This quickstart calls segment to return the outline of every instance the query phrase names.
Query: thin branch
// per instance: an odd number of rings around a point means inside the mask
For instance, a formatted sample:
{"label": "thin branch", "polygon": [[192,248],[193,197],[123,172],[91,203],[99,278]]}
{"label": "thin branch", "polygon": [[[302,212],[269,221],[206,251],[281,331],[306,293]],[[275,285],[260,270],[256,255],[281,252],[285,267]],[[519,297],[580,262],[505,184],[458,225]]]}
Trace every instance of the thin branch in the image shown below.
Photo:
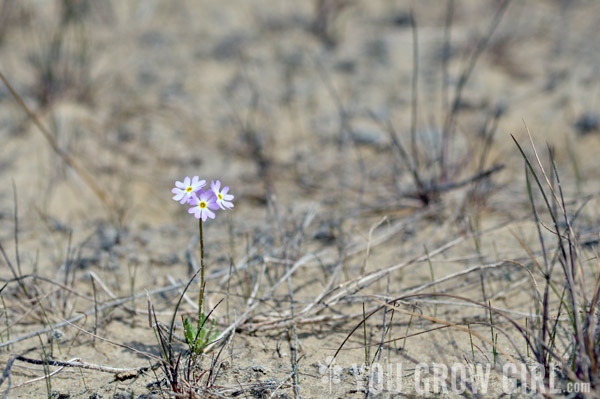
{"label": "thin branch", "polygon": [[[31,364],[61,367],[72,367],[85,369],[98,371],[106,373],[117,374],[141,370],[138,368],[118,368],[107,366],[99,365],[83,361],[77,358],[72,359],[68,361],[62,361],[47,359],[41,360],[29,358],[18,355],[13,359]],[[147,367],[143,368],[147,370]]]}
{"label": "thin branch", "polygon": [[488,29],[487,33],[478,43],[461,75],[457,84],[456,90],[452,106],[446,117],[442,134],[442,143],[440,155],[440,182],[445,182],[448,177],[447,167],[448,167],[449,148],[452,138],[454,126],[454,119],[459,110],[464,88],[479,58],[487,46],[492,36],[502,19],[511,0],[504,0],[500,5]]}
{"label": "thin branch", "polygon": [[108,209],[116,209],[114,200],[110,196],[96,181],[79,162],[79,161],[60,147],[55,137],[45,125],[41,121],[38,117],[29,107],[9,82],[3,73],[0,70],[0,79],[13,96],[15,100],[23,109],[31,119],[54,151],[63,161],[77,173],[101,201],[106,205]]}

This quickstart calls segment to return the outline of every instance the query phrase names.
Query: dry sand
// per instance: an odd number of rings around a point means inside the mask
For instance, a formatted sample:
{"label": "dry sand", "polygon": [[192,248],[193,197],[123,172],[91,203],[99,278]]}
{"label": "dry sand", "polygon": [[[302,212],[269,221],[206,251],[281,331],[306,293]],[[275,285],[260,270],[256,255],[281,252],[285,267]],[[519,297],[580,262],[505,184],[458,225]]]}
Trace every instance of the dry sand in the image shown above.
{"label": "dry sand", "polygon": [[[6,307],[0,310],[3,343],[91,311],[75,325],[98,335],[96,339],[68,325],[0,349],[1,369],[13,353],[40,360],[44,351],[56,360],[75,359],[107,367],[142,368],[156,361],[114,342],[158,357],[161,351],[148,321],[146,292],[190,279],[189,253],[198,258],[197,222],[170,196],[173,183],[187,175],[224,181],[236,196],[234,209],[205,224],[208,299],[211,306],[224,299],[213,315],[220,331],[246,312],[248,296],[256,289],[253,309],[219,356],[206,397],[293,398],[295,372],[301,397],[366,397],[351,366],[365,364],[364,340],[373,359],[382,336],[383,312],[379,312],[353,334],[335,360],[340,376],[331,384],[323,366],[361,319],[362,303],[369,311],[380,301],[413,293],[445,293],[481,301],[485,298],[523,324],[535,311],[533,286],[526,270],[505,260],[522,262],[543,283],[517,237],[542,258],[526,189],[522,159],[509,134],[513,134],[530,153],[524,120],[546,162],[545,142],[553,146],[569,206],[574,210],[591,196],[577,221],[590,276],[598,272],[595,256],[600,217],[598,197],[600,129],[581,134],[575,123],[588,113],[590,126],[599,115],[600,2],[513,1],[465,84],[449,158],[455,167],[447,182],[456,183],[477,175],[485,128],[498,109],[502,112],[483,170],[501,164],[505,167],[488,178],[447,191],[427,207],[412,195],[416,186],[384,127],[389,120],[405,146],[410,146],[413,39],[409,13],[412,7],[417,23],[419,49],[417,127],[419,168],[428,185],[439,175],[439,156],[447,96],[450,102],[469,57],[487,32],[499,1],[455,1],[448,64],[449,87],[444,91],[442,66],[446,2],[437,1],[353,1],[328,23],[329,38],[314,33],[315,2],[266,0],[194,1],[69,1],[82,13],[61,32],[61,1],[1,1],[10,15],[0,30],[0,70],[50,131],[61,149],[77,160],[115,204],[107,208],[76,171],[66,165],[3,85],[0,91],[0,241],[15,266],[13,181],[18,199],[19,251],[22,274],[35,273],[65,286],[29,278],[24,281],[39,298],[33,309],[14,281],[1,292]],[[414,389],[415,362],[452,364],[493,363],[493,346],[456,328],[445,328],[383,345],[380,364],[403,364],[401,397],[441,397]],[[96,370],[65,368],[49,379],[56,398],[161,398],[169,391],[162,368],[125,379]],[[490,340],[489,312],[440,295],[397,302],[403,310],[459,324]],[[518,353],[527,353],[524,339],[509,322],[497,317],[499,359],[486,398],[501,395],[501,366]],[[9,398],[48,397],[43,366],[16,361]],[[397,311],[386,340],[428,330],[441,325]],[[325,289],[395,265],[403,266],[333,300],[340,289],[312,303]],[[180,291],[173,289],[150,296],[160,321],[168,324]],[[204,385],[219,346],[200,360],[192,374]],[[179,312],[193,317],[199,284],[193,283]],[[94,313],[94,285],[99,305],[140,293],[135,300]],[[302,265],[270,294],[268,290],[301,260]],[[2,279],[13,277],[7,264],[0,260]],[[294,314],[310,309],[290,323],[292,287]],[[60,49],[51,54],[52,41],[61,34]],[[427,283],[456,273],[461,274],[431,286]],[[372,397],[398,397],[386,390]]]}

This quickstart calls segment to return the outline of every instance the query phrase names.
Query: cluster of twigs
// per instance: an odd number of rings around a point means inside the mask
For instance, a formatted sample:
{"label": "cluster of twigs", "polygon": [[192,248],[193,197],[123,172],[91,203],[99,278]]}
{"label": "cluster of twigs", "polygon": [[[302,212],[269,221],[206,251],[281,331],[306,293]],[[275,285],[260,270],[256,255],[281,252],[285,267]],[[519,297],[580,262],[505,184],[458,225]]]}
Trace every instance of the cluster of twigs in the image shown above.
{"label": "cluster of twigs", "polygon": [[[567,207],[552,150],[549,148],[550,174],[547,173],[539,157],[531,136],[528,132],[534,157],[532,162],[516,139],[515,144],[526,162],[527,190],[537,228],[541,251],[535,253],[520,240],[529,257],[529,266],[525,266],[519,261],[503,261],[491,267],[505,267],[510,264],[518,265],[526,270],[534,293],[535,313],[525,320],[535,320],[533,324],[524,324],[509,311],[462,296],[433,292],[419,293],[415,290],[409,291],[398,297],[380,299],[361,291],[379,305],[365,315],[361,321],[352,330],[337,350],[334,357],[338,355],[351,336],[360,331],[371,317],[382,311],[398,312],[448,328],[456,329],[492,346],[495,360],[498,352],[508,361],[526,363],[530,352],[543,370],[543,380],[550,393],[556,362],[561,372],[563,387],[566,382],[575,383],[588,388],[581,394],[587,397],[596,397],[600,381],[600,311],[600,276],[596,272],[590,284],[583,260],[583,252],[575,227],[575,221],[587,201],[573,213]],[[465,325],[409,311],[398,304],[406,304],[426,298],[441,298],[450,299],[479,307],[490,313],[490,323],[478,322],[493,329],[491,339],[475,332]],[[527,354],[522,350],[522,346],[512,339],[510,331],[495,324],[492,315],[506,321],[522,338]],[[550,217],[551,223],[548,227],[543,221],[534,199],[534,187],[538,190],[543,199],[545,213]],[[506,336],[511,348],[498,347],[494,330]],[[384,332],[380,346],[404,339],[408,336],[387,338]],[[544,236],[543,229],[553,233],[553,245]],[[560,278],[554,273],[556,265],[563,269]],[[432,287],[448,278],[429,283],[426,288]],[[477,396],[476,389],[467,383],[470,393]],[[559,330],[566,342],[560,343]],[[600,264],[597,257],[592,262],[596,265]],[[474,270],[467,270],[457,275],[462,275]],[[482,271],[484,267],[480,266],[475,270]],[[543,285],[537,283],[541,276]]]}
{"label": "cluster of twigs", "polygon": [[[267,152],[249,127],[243,126],[268,193],[264,199],[275,220],[276,245],[264,250],[249,246],[246,255],[226,267],[210,271],[205,279],[211,282],[207,302],[224,293],[226,305],[218,301],[202,323],[216,320],[220,334],[200,351],[185,349],[186,339],[177,335],[183,329],[178,320],[186,304],[197,311],[187,294],[199,271],[190,246],[187,258],[193,273],[186,283],[174,280],[167,286],[122,297],[113,294],[101,278],[90,272],[94,295],[80,294],[74,287],[74,278],[60,282],[35,274],[24,274],[21,269],[17,210],[15,197],[15,263],[0,244],[1,255],[13,276],[4,280],[0,292],[16,303],[25,299],[33,311],[7,323],[2,336],[24,318],[31,317],[46,327],[2,341],[0,349],[70,328],[147,357],[152,365],[138,368],[121,368],[94,364],[78,358],[62,361],[45,352],[45,343],[39,340],[45,356],[37,360],[23,353],[10,355],[0,380],[6,396],[11,391],[11,371],[17,361],[44,367],[44,376],[25,383],[45,382],[65,368],[78,368],[113,374],[117,380],[132,378],[160,369],[164,374],[164,392],[178,397],[237,396],[250,391],[273,394],[283,387],[291,387],[298,398],[302,396],[299,376],[302,357],[298,335],[298,327],[315,325],[331,327],[359,321],[339,347],[336,356],[355,333],[363,332],[366,349],[367,322],[382,311],[381,341],[373,345],[379,349],[370,361],[381,358],[384,346],[441,328],[455,329],[492,347],[494,359],[528,361],[523,349],[549,370],[551,362],[559,361],[565,382],[589,383],[594,390],[600,389],[600,321],[598,309],[600,277],[590,284],[575,224],[579,211],[570,212],[551,150],[549,173],[544,167],[532,142],[533,161],[515,139],[517,147],[525,162],[526,188],[538,234],[540,249],[535,252],[521,241],[526,253],[522,258],[486,262],[479,250],[478,241],[482,236],[496,232],[511,222],[486,230],[465,231],[455,238],[385,265],[368,265],[371,251],[388,243],[411,228],[439,215],[444,206],[443,195],[451,191],[468,188],[473,199],[479,186],[504,167],[500,164],[489,166],[489,154],[502,112],[491,112],[483,128],[482,148],[474,162],[464,162],[453,148],[456,124],[464,89],[479,58],[487,46],[511,1],[504,0],[500,4],[485,35],[477,44],[460,76],[453,100],[448,97],[448,59],[442,63],[444,116],[439,154],[434,154],[432,163],[417,142],[418,42],[416,17],[411,13],[410,20],[414,41],[410,139],[408,148],[390,121],[377,119],[382,130],[388,133],[400,165],[412,179],[413,187],[399,195],[420,201],[420,207],[411,208],[408,216],[400,218],[385,217],[372,224],[367,237],[342,237],[337,243],[311,253],[305,246],[318,213],[312,209],[287,227],[280,217],[273,193],[273,174]],[[217,384],[226,353],[237,333],[250,334],[286,330],[291,353],[289,375],[250,386],[222,387]],[[145,314],[154,333],[161,354],[155,355],[100,337],[96,329],[103,311],[118,308],[132,315]],[[40,131],[55,153],[78,174],[109,210],[117,209],[113,200],[74,155],[61,148],[55,138],[0,72],[0,79]],[[478,282],[484,287],[484,274],[513,268],[520,271],[519,279],[503,291],[490,294],[482,288],[484,300],[480,301],[443,291],[447,285]],[[435,278],[432,264],[455,246],[473,240],[477,247],[476,265]],[[42,282],[54,288],[51,292],[64,292],[94,304],[74,317],[66,317],[53,323],[47,313],[60,314],[59,307],[46,309],[43,300],[50,295],[38,287]],[[457,303],[484,310],[490,321],[472,323],[448,320],[439,315],[429,316],[415,309],[419,304],[453,305]],[[531,285],[536,310],[534,314],[492,306],[492,301],[526,284]],[[331,25],[349,1],[316,1],[321,14],[315,21],[315,32],[331,41]],[[390,281],[404,271],[418,268],[429,264],[432,280],[409,287],[401,287],[399,296],[390,292]],[[392,336],[391,329],[396,311],[412,319],[420,319],[438,326],[417,333]],[[348,111],[324,69],[320,75],[338,109],[340,120],[340,142],[345,146],[349,136]],[[322,269],[326,280],[321,288],[308,299],[300,300],[297,287],[312,271]],[[168,294],[176,298],[175,306],[162,313],[155,310],[156,296]],[[444,50],[448,52],[454,2],[449,0],[447,10]],[[243,292],[234,311],[230,310],[231,285],[237,280]],[[96,319],[94,333],[75,324],[92,316]],[[473,323],[491,329],[491,338],[471,329]],[[361,268],[348,276],[349,264],[360,257]],[[148,298],[147,312],[135,308],[135,300]],[[370,291],[387,280],[387,291],[374,296]],[[544,211],[538,211],[534,191],[543,198]],[[498,334],[506,337],[511,347],[498,346]],[[356,219],[365,215],[351,208],[350,216]],[[97,288],[110,297],[103,301],[98,299]],[[438,165],[435,173],[426,170],[425,164]],[[280,301],[282,291],[289,306],[285,309]],[[474,165],[473,171],[465,176],[466,164]],[[515,331],[521,336],[521,343],[511,339]],[[161,323],[162,316],[169,317],[169,324]],[[545,238],[544,231],[552,233],[552,240]],[[534,322],[523,325],[523,317]],[[557,277],[556,266],[563,270]]]}

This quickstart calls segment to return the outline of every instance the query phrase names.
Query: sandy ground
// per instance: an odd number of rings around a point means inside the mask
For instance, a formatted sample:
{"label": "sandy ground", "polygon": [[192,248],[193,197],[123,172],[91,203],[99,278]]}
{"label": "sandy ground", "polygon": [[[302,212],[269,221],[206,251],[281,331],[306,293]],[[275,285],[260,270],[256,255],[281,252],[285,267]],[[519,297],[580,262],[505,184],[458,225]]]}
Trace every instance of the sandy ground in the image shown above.
{"label": "sandy ground", "polygon": [[[444,191],[427,205],[415,197],[416,185],[389,134],[388,124],[407,147],[427,185],[437,182],[444,121],[465,67],[488,31],[500,1],[454,1],[446,80],[444,73],[445,1],[354,1],[328,14],[327,8],[344,2],[324,1],[320,13],[313,1],[268,0],[192,1],[16,1],[0,0],[0,70],[49,131],[58,148],[81,165],[109,200],[102,202],[79,172],[65,164],[3,84],[0,89],[0,242],[16,268],[14,222],[16,194],[20,273],[44,277],[23,279],[34,299],[25,297],[19,285],[12,281],[2,290],[1,331],[2,343],[39,331],[44,332],[1,349],[0,366],[4,369],[11,355],[60,360],[78,359],[101,366],[138,369],[154,364],[161,351],[148,321],[146,292],[176,286],[150,296],[160,322],[168,324],[181,288],[193,273],[189,258],[198,258],[197,221],[170,197],[174,181],[189,176],[222,180],[235,196],[235,208],[204,224],[209,305],[219,304],[213,316],[220,332],[244,315],[233,337],[200,359],[192,372],[207,397],[441,397],[415,388],[416,364],[495,364],[486,398],[502,394],[502,365],[527,350],[524,339],[506,319],[496,319],[498,358],[495,363],[486,310],[449,297],[422,296],[397,302],[402,311],[375,314],[349,338],[331,370],[324,367],[362,318],[363,303],[368,313],[382,301],[411,293],[455,295],[495,305],[524,326],[534,313],[535,291],[526,268],[541,282],[524,247],[542,257],[526,188],[523,161],[510,135],[514,135],[532,155],[524,124],[528,126],[546,164],[546,142],[553,146],[566,198],[573,211],[587,200],[577,224],[590,277],[598,273],[595,255],[600,218],[598,153],[600,149],[599,108],[600,4],[592,1],[512,1],[474,67],[462,94],[448,157],[451,168],[445,184],[461,183],[498,164],[505,167],[482,179]],[[94,370],[68,367],[45,379],[43,366],[15,361],[8,398],[78,398],[168,398],[164,370],[147,370],[132,378]],[[404,370],[386,369],[386,385],[394,373],[404,382],[401,392],[367,390],[357,368],[365,364],[365,341],[369,359]],[[411,146],[413,61],[412,8],[418,39],[416,154]],[[179,312],[194,317],[199,284],[193,283]],[[428,331],[443,325],[407,312],[458,324],[489,341],[456,328]],[[488,128],[497,122],[497,129],[481,168],[479,163]],[[360,277],[398,266],[361,286],[352,284]],[[74,327],[46,328],[88,312]],[[93,308],[133,294],[138,297],[96,312]],[[3,258],[0,267],[5,282],[14,276]],[[327,18],[326,33],[318,30],[319,16]],[[384,331],[387,340],[412,335],[378,347]],[[65,4],[71,4],[75,16],[68,17]],[[290,279],[281,278],[293,267]]]}

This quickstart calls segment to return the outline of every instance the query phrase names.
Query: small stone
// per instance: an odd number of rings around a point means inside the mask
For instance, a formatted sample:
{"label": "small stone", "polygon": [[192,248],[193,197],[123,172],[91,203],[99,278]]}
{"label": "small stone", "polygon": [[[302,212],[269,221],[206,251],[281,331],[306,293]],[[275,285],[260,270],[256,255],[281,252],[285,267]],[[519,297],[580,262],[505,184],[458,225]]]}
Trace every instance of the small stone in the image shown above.
{"label": "small stone", "polygon": [[66,225],[57,219],[50,216],[47,216],[46,220],[48,226],[51,231],[55,232],[68,233],[72,232],[72,228]]}
{"label": "small stone", "polygon": [[180,260],[177,254],[171,254],[169,255],[165,254],[161,254],[161,255],[154,257],[151,259],[151,263],[157,265],[171,266],[176,264],[180,262]]}
{"label": "small stone", "polygon": [[385,145],[385,139],[383,135],[378,132],[372,130],[354,129],[349,133],[356,144],[367,145],[373,146],[378,148]]}
{"label": "small stone", "polygon": [[249,42],[249,38],[246,34],[238,32],[239,33],[233,33],[223,39],[213,47],[212,52],[212,56],[217,60],[222,61],[234,58],[238,56],[243,50],[245,45]]}
{"label": "small stone", "polygon": [[119,242],[119,232],[115,228],[107,226],[100,226],[97,232],[100,242],[101,248],[106,251],[110,250],[114,246]]}
{"label": "small stone", "polygon": [[78,267],[81,269],[87,269],[93,266],[100,264],[101,260],[101,255],[97,253],[89,256],[81,257],[79,260]]}
{"label": "small stone", "polygon": [[261,365],[254,365],[256,366],[252,366],[252,370],[256,372],[259,372],[266,375],[271,373],[271,370],[268,368]]}
{"label": "small stone", "polygon": [[375,60],[381,64],[385,65],[389,64],[390,60],[390,52],[388,43],[384,40],[380,39],[369,41],[365,46],[365,51],[369,59]]}
{"label": "small stone", "polygon": [[392,17],[392,24],[399,27],[404,27],[411,24],[411,16],[409,12],[401,12]]}
{"label": "small stone", "polygon": [[356,62],[352,60],[344,60],[339,62],[335,65],[335,69],[340,72],[348,74],[353,74],[356,70]]}
{"label": "small stone", "polygon": [[58,329],[54,330],[49,338],[49,341],[61,342],[64,339],[65,335],[61,330],[56,330]]}
{"label": "small stone", "polygon": [[580,116],[580,117],[575,124],[575,127],[580,135],[586,135],[593,132],[598,130],[600,124],[598,114],[591,112],[587,112]]}

